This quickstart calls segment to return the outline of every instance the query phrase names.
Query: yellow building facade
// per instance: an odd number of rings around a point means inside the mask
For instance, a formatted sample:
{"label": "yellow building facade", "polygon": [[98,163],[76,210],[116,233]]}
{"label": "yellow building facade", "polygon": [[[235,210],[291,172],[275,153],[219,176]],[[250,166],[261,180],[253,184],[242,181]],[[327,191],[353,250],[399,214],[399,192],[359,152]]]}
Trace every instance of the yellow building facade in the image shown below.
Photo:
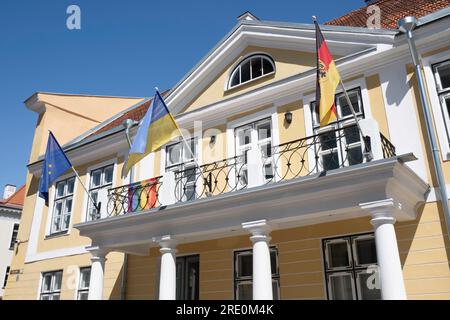
{"label": "yellow building facade", "polygon": [[[363,132],[359,132],[341,89],[337,93],[338,121],[325,128],[319,128],[314,107],[316,67],[314,25],[263,22],[250,16],[238,23],[164,98],[179,124],[183,128],[200,167],[195,164],[184,143],[176,139],[143,159],[128,176],[123,176],[122,169],[129,148],[123,121],[129,118],[136,121],[129,131],[132,140],[136,133],[139,121],[151,103],[151,98],[91,97],[84,96],[38,93],[26,100],[27,107],[39,115],[28,167],[25,200],[15,253],[3,299],[228,299],[450,299],[449,236],[444,213],[438,201],[436,184],[417,85],[405,39],[395,30],[378,30],[324,25],[323,31],[349,94]],[[446,181],[450,182],[447,89],[450,85],[449,10],[445,9],[419,21],[417,43],[422,60]],[[48,207],[37,195],[48,129],[55,134],[89,192],[101,206],[94,208],[79,181],[68,171],[50,189]],[[370,156],[366,151],[367,143],[361,136],[370,136]]]}

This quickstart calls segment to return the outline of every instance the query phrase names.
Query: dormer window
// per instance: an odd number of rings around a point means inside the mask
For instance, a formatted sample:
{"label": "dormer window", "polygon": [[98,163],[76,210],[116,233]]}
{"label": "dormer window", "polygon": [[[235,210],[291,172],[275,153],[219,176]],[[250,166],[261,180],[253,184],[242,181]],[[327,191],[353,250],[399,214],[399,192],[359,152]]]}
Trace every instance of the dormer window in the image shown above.
{"label": "dormer window", "polygon": [[259,55],[253,55],[245,59],[235,68],[231,74],[228,85],[229,89],[262,77],[271,74],[275,72],[275,68],[273,60],[267,55],[257,54]]}

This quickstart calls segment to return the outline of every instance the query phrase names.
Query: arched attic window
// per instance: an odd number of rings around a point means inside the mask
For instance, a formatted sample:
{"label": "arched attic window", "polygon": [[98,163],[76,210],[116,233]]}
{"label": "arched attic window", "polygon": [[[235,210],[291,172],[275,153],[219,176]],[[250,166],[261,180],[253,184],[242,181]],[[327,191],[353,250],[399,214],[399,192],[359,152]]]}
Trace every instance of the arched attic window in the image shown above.
{"label": "arched attic window", "polygon": [[256,54],[246,58],[236,66],[231,75],[228,82],[228,89],[232,88],[251,81],[273,73],[275,72],[275,66],[273,60],[269,56],[262,54]]}

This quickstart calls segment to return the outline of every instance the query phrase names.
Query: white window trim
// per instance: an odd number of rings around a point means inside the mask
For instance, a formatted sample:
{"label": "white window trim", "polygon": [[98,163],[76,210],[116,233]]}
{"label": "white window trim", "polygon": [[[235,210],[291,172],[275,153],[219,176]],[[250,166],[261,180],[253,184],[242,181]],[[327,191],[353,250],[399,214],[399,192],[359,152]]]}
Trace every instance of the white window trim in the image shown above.
{"label": "white window trim", "polygon": [[[364,119],[373,119],[373,116],[371,110],[370,100],[365,79],[366,79],[366,75],[362,75],[361,77],[344,83],[346,91],[350,91],[354,89],[360,89],[362,102],[362,108],[364,115]],[[313,135],[314,131],[312,119],[311,107],[311,103],[316,100],[316,91],[307,95],[303,95],[303,107],[305,126],[306,136],[308,137]],[[311,148],[309,148],[308,153],[308,159],[314,159],[314,150]],[[309,170],[311,171],[314,170],[315,165],[314,161],[308,161]],[[341,86],[338,86],[336,90],[335,95],[342,93],[343,91]]]}
{"label": "white window trim", "polygon": [[[224,92],[227,92],[243,86],[257,80],[262,79],[275,74],[276,72],[276,64],[274,58],[270,54],[266,52],[259,51],[257,52],[253,52],[246,55],[234,63],[230,69],[227,75],[226,81],[224,85]],[[253,58],[258,56],[263,56],[269,60],[273,67],[273,71],[264,75],[262,75],[256,78],[248,80],[249,81],[239,83],[239,84],[234,86],[230,86],[232,76],[237,68],[244,63],[249,59]]]}
{"label": "white window trim", "polygon": [[[47,217],[45,231],[45,238],[49,238],[61,236],[70,235],[72,230],[73,221],[73,217],[75,212],[75,204],[77,200],[77,190],[79,182],[73,172],[70,172],[59,177],[51,186],[49,193],[49,204],[47,212]],[[56,187],[57,183],[68,179],[73,177],[75,178],[74,182],[74,186],[72,207],[72,211],[70,217],[68,229],[65,233],[51,233],[51,226],[53,218]]]}
{"label": "white window trim", "polygon": [[54,269],[56,270],[44,271],[40,272],[39,283],[38,287],[38,291],[37,300],[41,301],[41,297],[42,293],[41,291],[42,289],[43,279],[43,275],[47,273],[52,273],[61,272],[61,287],[59,291],[60,297],[60,301],[63,290],[64,276],[64,269]]}
{"label": "white window trim", "polygon": [[[430,56],[422,58],[422,63],[424,71],[427,90],[431,107],[439,143],[441,155],[444,161],[450,160],[450,137],[447,137],[447,133],[446,129],[445,120],[442,114],[442,108],[441,104],[436,88],[436,83],[432,66],[439,63],[444,61],[450,59],[450,50],[449,50]],[[420,101],[416,102],[420,104]]]}
{"label": "white window trim", "polygon": [[[90,186],[91,172],[97,169],[99,169],[113,164],[113,177],[112,181],[111,188],[117,187],[116,181],[117,167],[117,158],[112,158],[112,159],[104,161],[100,163],[91,166],[86,169],[86,174],[85,185],[88,191],[89,191]],[[88,201],[90,201],[89,197],[83,189],[83,205],[81,211],[81,223],[88,221],[87,216],[88,212]],[[122,184],[124,181],[126,185],[129,180],[128,176],[122,180]],[[107,208],[107,204],[106,205]]]}
{"label": "white window trim", "polygon": [[[82,269],[90,268],[90,272],[92,272],[92,266],[88,265],[89,266],[79,266],[77,267],[76,280],[77,278],[76,286],[74,294],[74,300],[78,301],[78,295],[80,288],[81,270]],[[89,293],[89,290],[88,291]]]}
{"label": "white window trim", "polygon": [[[196,153],[197,158],[197,162],[199,165],[203,165],[202,160],[202,155],[203,151],[202,147],[203,143],[202,132],[204,130],[195,130],[194,134],[189,136],[185,136],[186,140],[191,140],[189,139],[195,138],[196,143],[197,155]],[[160,149],[160,176],[164,175],[166,171],[166,147],[170,145],[178,142],[182,142],[182,138],[178,137],[163,145]],[[196,132],[199,131],[201,132]]]}

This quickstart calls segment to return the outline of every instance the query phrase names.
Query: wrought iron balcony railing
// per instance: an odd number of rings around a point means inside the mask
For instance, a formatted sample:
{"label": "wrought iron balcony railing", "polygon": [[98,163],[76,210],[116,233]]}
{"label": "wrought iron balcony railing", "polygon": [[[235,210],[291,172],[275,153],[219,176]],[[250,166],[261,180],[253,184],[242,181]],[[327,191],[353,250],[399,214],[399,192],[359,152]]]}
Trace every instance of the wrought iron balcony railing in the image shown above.
{"label": "wrought iron balcony railing", "polygon": [[[337,129],[324,131],[312,136],[285,143],[253,152],[203,165],[198,167],[192,164],[181,170],[170,172],[164,176],[158,177],[137,183],[109,189],[107,211],[108,216],[113,216],[134,213],[180,202],[194,201],[201,198],[210,197],[230,192],[234,192],[257,185],[276,183],[287,180],[358,164],[372,160],[366,154],[366,144],[374,145],[373,142],[363,140],[355,125]],[[395,156],[395,148],[386,137],[380,133],[371,137],[378,139],[379,152],[375,160]]]}

